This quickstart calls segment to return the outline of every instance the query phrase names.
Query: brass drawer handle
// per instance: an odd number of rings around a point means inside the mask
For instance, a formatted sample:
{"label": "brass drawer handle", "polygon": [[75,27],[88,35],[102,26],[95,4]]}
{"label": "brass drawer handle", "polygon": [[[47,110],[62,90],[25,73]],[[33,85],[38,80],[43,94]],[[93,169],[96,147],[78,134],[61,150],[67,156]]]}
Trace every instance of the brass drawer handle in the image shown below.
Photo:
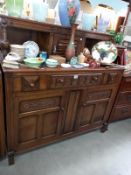
{"label": "brass drawer handle", "polygon": [[36,85],[33,83],[31,83],[30,86],[33,87]]}
{"label": "brass drawer handle", "polygon": [[88,106],[87,105],[87,102],[86,102],[81,105],[84,107]]}
{"label": "brass drawer handle", "polygon": [[64,79],[58,79],[57,82],[62,83],[64,82]]}
{"label": "brass drawer handle", "polygon": [[93,81],[96,81],[94,82],[98,81],[98,77],[93,77],[93,79],[92,77]]}
{"label": "brass drawer handle", "polygon": [[64,108],[62,106],[60,110],[63,112],[64,112]]}

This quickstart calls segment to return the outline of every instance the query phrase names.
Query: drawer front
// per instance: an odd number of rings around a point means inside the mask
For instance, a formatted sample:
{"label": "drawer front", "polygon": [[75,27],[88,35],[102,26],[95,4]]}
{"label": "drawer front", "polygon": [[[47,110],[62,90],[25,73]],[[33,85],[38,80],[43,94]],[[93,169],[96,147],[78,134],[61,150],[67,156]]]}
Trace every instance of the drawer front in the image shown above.
{"label": "drawer front", "polygon": [[85,99],[88,101],[92,101],[96,100],[107,99],[111,97],[111,95],[112,91],[110,90],[106,90],[102,91],[90,92],[91,93],[88,92],[86,96],[85,94]]}
{"label": "drawer front", "polygon": [[81,75],[78,74],[74,75],[51,75],[50,80],[50,88],[55,88],[70,87],[82,87],[92,85],[99,85],[103,83],[103,74],[101,73],[95,73],[97,74],[93,73],[95,74]]}
{"label": "drawer front", "polygon": [[131,105],[127,106],[117,107],[114,107],[114,108],[111,115],[110,121],[115,121],[124,119],[129,118],[131,118]]}
{"label": "drawer front", "polygon": [[112,72],[112,73],[107,74],[107,79],[106,84],[115,84],[120,80],[118,79],[122,76],[120,74],[116,72]]}
{"label": "drawer front", "polygon": [[18,92],[23,91],[21,92],[36,91],[43,90],[47,88],[47,78],[46,76],[34,75],[30,75],[32,76],[24,75],[26,76],[22,76],[14,78],[13,79],[13,91]]}
{"label": "drawer front", "polygon": [[120,92],[117,99],[117,105],[130,104],[131,104],[131,92]]}
{"label": "drawer front", "polygon": [[131,77],[123,77],[120,89],[120,91],[131,91]]}

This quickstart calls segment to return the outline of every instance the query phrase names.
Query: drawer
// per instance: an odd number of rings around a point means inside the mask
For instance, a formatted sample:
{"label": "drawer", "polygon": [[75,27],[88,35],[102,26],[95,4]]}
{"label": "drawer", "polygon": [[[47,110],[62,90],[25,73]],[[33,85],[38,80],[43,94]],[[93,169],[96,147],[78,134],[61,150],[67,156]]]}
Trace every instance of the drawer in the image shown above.
{"label": "drawer", "polygon": [[51,75],[50,80],[50,88],[55,88],[70,87],[83,87],[91,85],[101,85],[103,82],[103,74],[101,73],[95,73],[97,74],[93,73],[95,74],[88,74],[82,75],[78,74],[68,75]]}
{"label": "drawer", "polygon": [[34,75],[30,76],[27,75],[23,76],[13,78],[13,89],[15,92],[19,92],[22,91],[20,92],[34,91],[38,91],[43,90],[47,88],[47,78],[46,76]]}
{"label": "drawer", "polygon": [[90,92],[87,93],[87,94],[85,98],[87,99],[85,100],[91,101],[95,100],[106,99],[110,98],[112,91],[110,90],[106,90],[102,91]]}
{"label": "drawer", "polygon": [[112,112],[111,115],[110,121],[115,121],[128,118],[131,118],[131,105],[127,105],[129,106],[115,107],[114,107]]}
{"label": "drawer", "polygon": [[131,77],[123,77],[120,89],[120,91],[131,91]]}
{"label": "drawer", "polygon": [[107,77],[106,84],[115,84],[120,80],[118,79],[122,76],[120,74],[116,72],[112,72],[112,73],[107,74]]}
{"label": "drawer", "polygon": [[131,92],[120,92],[118,96],[116,104],[119,105],[127,104],[131,104]]}

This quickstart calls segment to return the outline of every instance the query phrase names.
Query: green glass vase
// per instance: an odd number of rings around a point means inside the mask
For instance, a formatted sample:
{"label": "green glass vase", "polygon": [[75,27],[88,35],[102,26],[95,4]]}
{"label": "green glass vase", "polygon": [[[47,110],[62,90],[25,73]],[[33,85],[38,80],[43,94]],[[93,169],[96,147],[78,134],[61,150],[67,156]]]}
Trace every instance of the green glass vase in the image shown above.
{"label": "green glass vase", "polygon": [[23,0],[6,0],[6,6],[8,11],[8,15],[11,16],[21,17],[23,8]]}

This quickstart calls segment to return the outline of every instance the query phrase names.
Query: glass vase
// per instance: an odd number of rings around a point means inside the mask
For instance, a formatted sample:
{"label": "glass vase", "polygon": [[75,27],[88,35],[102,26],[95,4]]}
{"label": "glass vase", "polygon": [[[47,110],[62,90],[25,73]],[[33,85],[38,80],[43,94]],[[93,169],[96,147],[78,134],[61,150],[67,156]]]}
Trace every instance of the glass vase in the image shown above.
{"label": "glass vase", "polygon": [[11,16],[21,17],[22,13],[23,5],[23,0],[7,0],[6,2],[6,6],[8,11],[8,15]]}

